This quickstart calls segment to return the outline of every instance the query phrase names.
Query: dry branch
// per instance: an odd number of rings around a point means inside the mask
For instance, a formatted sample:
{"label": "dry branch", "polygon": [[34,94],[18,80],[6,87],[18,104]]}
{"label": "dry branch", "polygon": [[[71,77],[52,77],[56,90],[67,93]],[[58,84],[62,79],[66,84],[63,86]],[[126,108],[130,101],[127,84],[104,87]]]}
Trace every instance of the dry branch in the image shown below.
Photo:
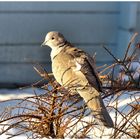
{"label": "dry branch", "polygon": [[[18,101],[18,104],[14,106],[5,108],[0,115],[0,128],[1,126],[0,135],[8,133],[8,137],[11,138],[22,134],[26,134],[28,138],[68,138],[88,138],[96,136],[100,130],[100,134],[99,138],[104,137],[105,133],[105,128],[103,128],[94,123],[94,117],[90,115],[92,122],[83,119],[91,113],[87,109],[85,104],[81,103],[82,100],[78,94],[71,94],[71,91],[62,87],[54,80],[53,75],[48,73],[40,64],[36,63],[33,68],[42,78],[41,80],[34,83],[31,87],[36,87],[42,82],[47,80],[48,83],[39,87],[46,90],[45,94],[39,95],[35,94],[34,96],[21,99],[15,99],[15,101]],[[128,62],[132,62],[135,57],[135,53],[132,51],[131,56],[127,56],[129,51],[132,43],[137,34],[134,34],[125,52],[123,60],[116,58],[111,52],[111,51],[104,46],[103,47],[114,59],[115,63],[109,66],[105,64],[105,65],[98,67],[99,73],[99,77],[101,78],[103,85],[104,93],[102,93],[102,98],[106,100],[109,109],[114,112],[115,116],[115,120],[114,122],[115,126],[110,133],[109,138],[123,138],[125,135],[125,138],[140,138],[140,120],[139,122],[140,114],[140,98],[137,98],[137,95],[140,95],[140,89],[139,85],[135,80],[129,70]],[[126,72],[131,78],[129,82],[122,82],[115,74],[116,67],[120,65],[124,67]],[[126,104],[126,106],[120,110],[119,104],[121,104],[119,98],[124,96],[126,94],[130,94],[130,92],[124,93],[127,91],[133,91],[130,98],[136,99],[130,104]],[[124,112],[126,108],[130,108],[128,112]],[[14,134],[9,132],[14,128]],[[8,100],[4,102],[10,102],[10,100]],[[3,102],[0,102],[1,105]]]}

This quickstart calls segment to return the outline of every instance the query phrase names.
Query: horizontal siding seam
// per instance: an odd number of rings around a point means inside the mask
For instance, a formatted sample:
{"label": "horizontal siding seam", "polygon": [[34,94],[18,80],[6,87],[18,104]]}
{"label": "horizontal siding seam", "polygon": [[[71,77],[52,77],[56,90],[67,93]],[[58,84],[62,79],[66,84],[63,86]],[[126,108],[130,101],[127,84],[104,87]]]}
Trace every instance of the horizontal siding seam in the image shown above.
{"label": "horizontal siding seam", "polygon": [[[51,66],[51,62],[47,61],[36,61],[32,62],[0,62],[0,65],[10,65],[8,64],[13,65],[11,64],[24,65],[22,64],[31,65],[33,66],[37,63],[47,65],[49,65],[49,68]],[[103,61],[99,60],[101,61],[96,60],[96,64],[103,64],[108,63],[106,64],[114,62],[113,59],[109,61]],[[10,66],[9,67],[10,69]]]}
{"label": "horizontal siding seam", "polygon": [[120,12],[118,11],[1,11],[0,9],[0,14],[120,14]]}
{"label": "horizontal siding seam", "polygon": [[[24,62],[20,62],[14,61],[9,62],[5,61],[6,62],[2,61],[4,62],[0,62],[0,65],[8,65],[11,64],[9,65],[15,64],[21,65],[25,64],[35,66],[33,65],[38,63],[41,64],[49,64],[50,67],[50,62],[48,61],[36,61],[34,60],[33,62],[29,61],[28,63],[28,61]],[[9,67],[10,67],[11,66],[9,66]]]}
{"label": "horizontal siding seam", "polygon": [[135,32],[136,29],[135,28],[131,28],[127,27],[126,28],[124,27],[118,26],[118,29],[123,31],[130,32]]}
{"label": "horizontal siding seam", "polygon": [[[30,46],[28,47],[32,46],[30,47],[35,46],[41,46],[41,44],[42,42],[38,43],[0,43],[0,47],[7,47],[20,46]],[[114,46],[118,45],[116,43],[112,43],[108,42],[109,43],[98,42],[100,43],[96,42],[98,43],[70,43],[76,46],[94,46],[92,45],[96,46],[109,45]]]}

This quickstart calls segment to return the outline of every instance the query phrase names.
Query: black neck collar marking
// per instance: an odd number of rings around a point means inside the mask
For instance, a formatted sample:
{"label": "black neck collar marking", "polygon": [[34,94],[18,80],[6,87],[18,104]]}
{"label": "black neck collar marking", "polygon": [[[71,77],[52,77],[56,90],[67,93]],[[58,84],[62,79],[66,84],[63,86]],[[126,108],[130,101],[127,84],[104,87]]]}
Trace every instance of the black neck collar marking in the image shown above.
{"label": "black neck collar marking", "polygon": [[[59,48],[64,47],[67,43],[67,41],[64,42],[64,43],[59,46]],[[53,57],[53,60],[56,58],[59,53]],[[60,52],[61,52],[61,51],[60,50]]]}
{"label": "black neck collar marking", "polygon": [[60,48],[66,45],[67,43],[67,41],[64,42],[64,43],[59,46],[59,48]]}

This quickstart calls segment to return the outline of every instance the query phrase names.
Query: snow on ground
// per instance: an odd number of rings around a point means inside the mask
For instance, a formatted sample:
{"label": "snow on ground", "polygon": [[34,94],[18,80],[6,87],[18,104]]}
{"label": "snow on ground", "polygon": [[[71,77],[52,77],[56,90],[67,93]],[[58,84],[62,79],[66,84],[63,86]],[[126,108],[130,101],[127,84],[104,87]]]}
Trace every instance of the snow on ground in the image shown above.
{"label": "snow on ground", "polygon": [[31,88],[27,88],[25,89],[0,89],[0,101],[2,101],[12,99],[18,99],[23,98],[29,96],[35,95],[35,93],[39,94],[44,93],[44,90],[43,89]]}
{"label": "snow on ground", "polygon": [[[11,89],[13,90],[5,89],[0,89],[0,101],[2,101],[12,99],[23,98],[29,96],[33,96],[35,92],[36,93],[39,94],[44,93],[44,90],[40,89],[30,88],[26,88],[28,89],[21,89],[23,90],[17,89]],[[126,105],[132,103],[134,103],[135,99],[140,97],[140,93],[138,92],[129,92],[129,95],[128,92],[124,92],[123,95],[123,96],[118,97],[118,104],[119,110],[125,110],[126,114],[128,112],[129,108],[125,108]],[[101,132],[98,128],[94,127],[94,129],[91,129],[90,133],[89,131],[89,137],[92,138],[100,138]],[[110,133],[112,133],[113,129],[107,128],[104,129],[104,137],[102,138],[109,138]],[[81,128],[82,126],[83,128],[83,122],[81,125],[80,121],[73,129],[71,133],[77,132],[75,131]],[[93,116],[89,115],[90,116],[86,116],[81,120],[85,121],[84,120],[89,122],[93,122]],[[10,102],[8,105],[7,102],[3,102],[1,105],[1,109],[3,107],[10,106],[14,104],[16,103],[14,102]],[[113,111],[111,111],[110,114],[114,122],[115,122],[115,112]],[[27,139],[26,136],[17,136],[19,137],[12,138],[12,140],[21,138],[19,139]],[[116,102],[114,102],[114,99],[110,100],[113,101],[108,105],[112,105],[111,106],[116,104]],[[6,135],[2,135],[1,137],[0,135],[0,139],[6,139],[7,137]],[[118,120],[121,120],[122,119],[121,115],[118,115]],[[76,122],[77,120],[77,118],[74,118],[73,124],[75,120]],[[139,119],[140,121],[140,117],[139,115]],[[119,121],[117,122],[120,123]]]}
{"label": "snow on ground", "polygon": [[[20,99],[31,96],[35,95],[35,93],[38,94],[44,93],[44,90],[35,88],[27,88],[25,89],[0,89],[0,101],[6,101],[12,99]],[[9,102],[4,102],[0,104],[1,106],[1,110],[2,112],[2,108],[9,106],[12,106],[16,104],[16,101],[11,101]],[[21,139],[22,140],[26,140],[27,138],[28,137],[21,135],[23,136],[18,136],[10,139],[13,140],[17,140]],[[4,134],[0,136],[0,140],[2,140],[7,139],[7,135],[4,135]],[[43,138],[42,140],[44,140]]]}
{"label": "snow on ground", "polygon": [[[132,103],[134,104],[137,98],[138,99],[140,96],[140,92],[125,92],[119,97],[118,95],[118,108],[120,112],[123,111],[123,113],[128,113],[130,108],[132,107],[128,106],[127,107],[125,106]],[[94,125],[88,134],[88,138],[92,138],[92,139],[96,138],[100,138],[102,135],[102,138],[108,138],[106,139],[110,138],[110,136],[113,132],[114,130],[112,128],[108,128],[104,127],[105,126],[99,127]],[[68,131],[67,133],[69,133],[70,130],[72,132],[68,135],[71,135],[77,131],[79,134],[80,135],[79,131],[77,130],[79,130],[84,126],[82,125],[86,126],[87,123],[87,122],[92,123],[94,120],[93,116],[91,115],[84,117],[78,124],[69,130]],[[125,120],[122,121],[123,118],[122,115],[118,114],[117,117],[117,124],[119,124],[119,126],[124,123]],[[114,123],[116,119],[115,116],[115,110],[111,110],[109,113],[113,121]],[[115,106],[116,102],[115,103],[113,98],[109,105],[110,106]],[[79,120],[75,118],[73,119],[75,120],[71,122],[73,123],[69,125],[71,125],[75,123],[75,122]],[[127,138],[125,134],[121,137],[123,138]],[[140,114],[138,117],[138,120],[140,120]],[[134,118],[133,116],[132,120]],[[86,123],[82,123],[85,122],[86,122]],[[140,121],[139,122],[140,124]]]}

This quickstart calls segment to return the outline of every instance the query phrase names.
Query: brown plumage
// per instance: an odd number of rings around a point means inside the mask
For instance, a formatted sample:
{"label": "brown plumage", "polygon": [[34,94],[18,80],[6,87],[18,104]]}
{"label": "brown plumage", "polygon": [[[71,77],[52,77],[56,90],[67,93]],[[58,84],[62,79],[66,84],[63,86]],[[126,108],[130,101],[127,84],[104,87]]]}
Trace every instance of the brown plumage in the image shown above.
{"label": "brown plumage", "polygon": [[52,48],[51,55],[52,65],[52,69],[54,76],[58,83],[59,83],[65,87],[69,88],[72,92],[73,90],[77,91],[87,104],[88,106],[92,111],[96,119],[100,125],[103,125],[107,127],[113,127],[113,122],[105,107],[103,102],[101,98],[100,92],[102,92],[101,83],[98,77],[94,61],[90,55],[89,55],[80,49],[76,48],[68,42],[67,42],[63,36],[63,35],[58,32],[49,32],[46,36],[45,40],[43,44],[48,46]]}

